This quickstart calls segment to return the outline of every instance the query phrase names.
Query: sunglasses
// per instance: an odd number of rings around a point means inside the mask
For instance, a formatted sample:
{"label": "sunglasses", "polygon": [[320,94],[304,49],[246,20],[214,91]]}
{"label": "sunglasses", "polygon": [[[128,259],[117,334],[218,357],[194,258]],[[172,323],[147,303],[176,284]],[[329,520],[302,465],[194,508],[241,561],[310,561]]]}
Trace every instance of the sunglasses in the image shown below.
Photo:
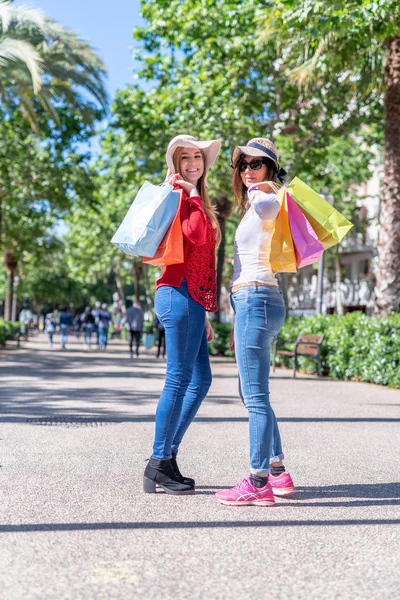
{"label": "sunglasses", "polygon": [[239,173],[243,173],[247,168],[248,166],[252,171],[260,170],[265,163],[264,159],[254,159],[249,162],[247,162],[244,160],[240,163],[239,168]]}

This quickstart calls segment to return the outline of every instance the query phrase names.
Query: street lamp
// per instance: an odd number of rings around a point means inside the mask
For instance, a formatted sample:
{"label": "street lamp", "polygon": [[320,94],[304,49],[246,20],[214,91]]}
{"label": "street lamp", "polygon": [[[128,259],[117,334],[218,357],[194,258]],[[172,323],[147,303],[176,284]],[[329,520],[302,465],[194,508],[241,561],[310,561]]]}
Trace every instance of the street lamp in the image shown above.
{"label": "street lamp", "polygon": [[316,308],[316,314],[322,314],[323,287],[324,265],[324,252],[323,252],[320,259],[318,266],[317,285]]}
{"label": "street lamp", "polygon": [[17,289],[19,281],[19,277],[17,275],[14,277],[13,288],[12,311],[11,318],[12,322],[17,320],[16,316],[17,306]]}
{"label": "street lamp", "polygon": [[[316,314],[322,314],[323,294],[323,289],[324,267],[324,258],[325,252],[323,252],[320,259],[318,266],[317,285],[316,308]],[[329,204],[333,205],[333,197],[329,193],[328,189],[324,187],[324,193],[320,193],[321,197],[325,199]]]}

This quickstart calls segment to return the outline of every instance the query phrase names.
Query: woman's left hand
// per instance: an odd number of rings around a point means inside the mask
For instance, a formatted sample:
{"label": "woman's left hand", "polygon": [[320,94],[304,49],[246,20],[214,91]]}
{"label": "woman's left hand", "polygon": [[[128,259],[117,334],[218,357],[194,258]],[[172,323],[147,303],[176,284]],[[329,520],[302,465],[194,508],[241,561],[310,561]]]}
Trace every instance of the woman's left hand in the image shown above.
{"label": "woman's left hand", "polygon": [[207,343],[211,343],[214,339],[214,331],[207,317],[205,323],[205,324],[207,339]]}
{"label": "woman's left hand", "polygon": [[275,194],[278,187],[276,184],[274,186],[273,182],[268,182],[264,181],[266,182],[259,182],[255,183],[250,186],[254,189],[257,189],[265,193],[271,193]]}

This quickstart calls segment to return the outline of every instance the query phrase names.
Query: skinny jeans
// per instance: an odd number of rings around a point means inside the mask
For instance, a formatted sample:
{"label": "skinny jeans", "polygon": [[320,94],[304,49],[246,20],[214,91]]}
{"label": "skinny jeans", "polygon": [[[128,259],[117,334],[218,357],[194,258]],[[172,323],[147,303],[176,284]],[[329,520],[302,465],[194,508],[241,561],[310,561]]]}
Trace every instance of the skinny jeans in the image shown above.
{"label": "skinny jeans", "polygon": [[211,373],[205,325],[205,309],[191,297],[188,291],[185,279],[180,287],[162,286],[157,290],[155,297],[155,313],[165,329],[166,345],[168,349],[165,384],[157,406],[155,422],[155,436],[152,457],[160,459],[168,459],[178,452],[179,446],[185,433],[197,412],[211,385]]}
{"label": "skinny jeans", "polygon": [[270,462],[277,462],[283,458],[279,429],[275,415],[270,403],[269,382],[271,345],[283,325],[285,317],[285,307],[282,293],[277,286],[259,286],[255,285],[243,287],[231,294],[231,300],[235,313],[235,328],[234,333],[235,351],[239,374],[242,398],[249,414],[250,460],[250,472],[257,475],[268,475],[270,468]]}

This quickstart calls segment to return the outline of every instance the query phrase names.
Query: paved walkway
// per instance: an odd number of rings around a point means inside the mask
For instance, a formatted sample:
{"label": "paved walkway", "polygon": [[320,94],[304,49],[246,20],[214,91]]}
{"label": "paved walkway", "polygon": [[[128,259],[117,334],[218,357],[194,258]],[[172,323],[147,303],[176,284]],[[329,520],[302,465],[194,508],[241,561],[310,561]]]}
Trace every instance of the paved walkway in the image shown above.
{"label": "paved walkway", "polygon": [[236,368],[233,360],[213,359],[213,385],[185,439],[179,460],[184,473],[196,477],[198,487],[196,496],[144,495],[141,490],[143,468],[151,450],[154,408],[163,383],[165,363],[150,352],[131,362],[124,342],[112,342],[107,353],[83,352],[81,344],[71,343],[66,351],[48,349],[44,336],[39,336],[19,350],[0,351],[0,446],[1,454],[0,597],[6,600],[55,599],[234,599],[266,598],[285,599],[390,599],[398,597],[400,587],[399,566],[399,487],[400,391],[370,385],[303,377],[293,381],[290,371],[277,371],[271,382],[272,399],[281,427],[288,467],[298,487],[297,499],[278,500],[275,507],[225,507],[214,502],[214,491],[235,483],[248,473],[247,418],[237,393]]}

